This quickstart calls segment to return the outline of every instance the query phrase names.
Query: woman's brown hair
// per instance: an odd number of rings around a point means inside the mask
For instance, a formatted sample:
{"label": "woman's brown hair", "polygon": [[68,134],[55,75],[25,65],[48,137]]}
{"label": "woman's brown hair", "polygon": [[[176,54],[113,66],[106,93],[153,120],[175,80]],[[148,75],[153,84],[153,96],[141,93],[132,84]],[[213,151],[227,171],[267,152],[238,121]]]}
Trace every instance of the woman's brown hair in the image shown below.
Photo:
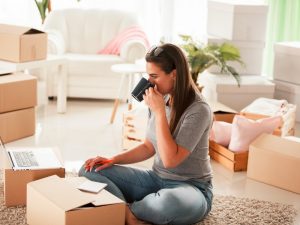
{"label": "woman's brown hair", "polygon": [[170,74],[176,68],[176,78],[172,95],[172,103],[170,121],[170,129],[171,133],[173,133],[177,125],[180,118],[189,105],[194,101],[196,93],[198,89],[192,79],[189,69],[188,63],[185,55],[181,49],[175,45],[167,43],[157,47],[152,48],[147,54],[145,58],[147,62],[153,63],[160,67],[166,74]]}

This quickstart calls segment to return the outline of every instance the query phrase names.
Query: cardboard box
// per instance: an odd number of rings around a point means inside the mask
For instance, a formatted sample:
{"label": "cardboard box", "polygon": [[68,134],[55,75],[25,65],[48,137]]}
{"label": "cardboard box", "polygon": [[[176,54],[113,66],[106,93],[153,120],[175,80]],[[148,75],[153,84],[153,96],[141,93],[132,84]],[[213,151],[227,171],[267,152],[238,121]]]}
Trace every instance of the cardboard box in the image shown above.
{"label": "cardboard box", "polygon": [[289,82],[281,81],[275,79],[275,80],[272,81],[276,84],[275,90],[275,94],[274,95],[276,99],[284,99],[288,101],[290,103],[295,104],[298,109],[297,111],[296,109],[296,121],[299,122],[300,122],[300,85],[293,84]]}
{"label": "cardboard box", "polygon": [[254,1],[249,1],[247,2],[243,1],[221,0],[209,0],[207,4],[208,4],[207,22],[207,31],[209,35],[212,35],[230,40],[260,41],[265,41],[265,35],[266,29],[267,19],[268,5],[260,2]]}
{"label": "cardboard box", "polygon": [[47,34],[41,31],[32,28],[10,25],[4,24],[0,24],[0,59],[15,62],[26,62],[36,60],[41,60],[46,58],[47,54]]}
{"label": "cardboard box", "polygon": [[203,72],[199,78],[199,83],[204,86],[202,93],[207,100],[210,101],[220,102],[237,111],[241,110],[254,101],[255,99],[260,97],[273,98],[275,87],[273,83],[267,80],[267,78],[261,76],[247,75],[240,77],[240,87],[238,86],[236,81],[233,77],[229,75],[217,74],[212,74],[208,72]]}
{"label": "cardboard box", "polygon": [[[239,49],[241,58],[245,65],[241,65],[240,63],[232,61],[229,61],[228,64],[229,65],[235,68],[237,72],[241,75],[258,75],[262,73],[263,51],[264,51],[265,43],[261,41],[235,41],[233,40],[229,41],[221,38],[213,37],[208,37],[207,39],[207,43],[220,45],[226,42],[227,43],[231,44]],[[208,71],[212,73],[220,73],[220,68],[216,66],[212,66],[208,68]]]}
{"label": "cardboard box", "polygon": [[210,157],[224,166],[232,171],[243,171],[247,170],[248,152],[250,151],[244,151],[234,152],[221,145],[216,143],[216,142],[210,140],[209,143],[209,153]]}
{"label": "cardboard box", "polygon": [[81,225],[106,225],[110,224],[115,225],[125,225],[125,203],[105,190],[100,191],[98,194],[93,194],[81,191],[75,188],[87,179],[83,177],[68,178],[64,179],[55,176],[49,177],[32,182],[27,185],[27,223],[30,225]]}
{"label": "cardboard box", "polygon": [[37,79],[30,75],[22,73],[13,74],[2,76],[0,76],[0,91],[1,95],[0,102],[0,113],[8,112],[16,110],[28,108],[33,107],[37,105]]}
{"label": "cardboard box", "polygon": [[10,142],[16,140],[33,135],[34,135],[35,131],[35,109],[33,108],[27,108],[29,109],[24,109],[0,114],[0,134],[4,143]]}
{"label": "cardboard box", "polygon": [[251,143],[249,152],[248,167],[247,176],[252,179],[284,189],[290,191],[300,194],[300,149],[300,143],[275,136],[266,134],[263,134]]}
{"label": "cardboard box", "polygon": [[274,48],[274,79],[281,81],[284,81],[292,83],[298,85],[300,85],[300,76],[299,78],[300,70],[300,42],[278,42],[280,43],[275,43]]}
{"label": "cardboard box", "polygon": [[[34,170],[13,170],[10,165],[6,155],[4,154],[2,155],[4,162],[4,202],[7,207],[13,206],[24,205],[26,204],[26,185],[30,182],[36,180],[53,175],[57,175],[61,177],[65,177],[65,169],[63,168],[52,169]],[[57,148],[55,151],[60,160],[61,160],[60,154]]]}

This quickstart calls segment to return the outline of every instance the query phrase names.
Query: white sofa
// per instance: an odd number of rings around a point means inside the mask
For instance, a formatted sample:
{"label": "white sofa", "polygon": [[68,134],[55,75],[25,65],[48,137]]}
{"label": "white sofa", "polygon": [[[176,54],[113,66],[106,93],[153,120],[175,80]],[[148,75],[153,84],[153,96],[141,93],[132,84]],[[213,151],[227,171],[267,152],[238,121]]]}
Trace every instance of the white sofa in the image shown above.
{"label": "white sofa", "polygon": [[[138,25],[137,19],[134,15],[124,12],[110,10],[90,9],[65,9],[51,12],[47,17],[44,25],[44,29],[48,34],[48,53],[60,55],[68,60],[68,79],[67,96],[72,97],[87,98],[112,99],[117,96],[121,79],[121,75],[111,71],[111,67],[113,64],[133,62],[137,59],[144,57],[146,50],[145,44],[140,40],[130,40],[121,46],[120,55],[101,55],[96,53],[106,46],[118,33],[131,26]],[[48,76],[48,96],[56,96],[56,81],[55,76]],[[53,75],[56,72],[51,71]]]}

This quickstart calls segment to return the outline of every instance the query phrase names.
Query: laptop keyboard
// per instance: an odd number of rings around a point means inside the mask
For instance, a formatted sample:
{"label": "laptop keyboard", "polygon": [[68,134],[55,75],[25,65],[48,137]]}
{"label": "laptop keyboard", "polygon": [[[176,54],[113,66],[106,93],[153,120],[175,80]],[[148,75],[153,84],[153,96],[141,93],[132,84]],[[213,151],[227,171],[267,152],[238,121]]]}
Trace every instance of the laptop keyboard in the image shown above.
{"label": "laptop keyboard", "polygon": [[19,167],[25,167],[38,166],[38,162],[37,162],[33,153],[31,152],[25,152],[19,151],[21,152],[13,152],[16,162]]}

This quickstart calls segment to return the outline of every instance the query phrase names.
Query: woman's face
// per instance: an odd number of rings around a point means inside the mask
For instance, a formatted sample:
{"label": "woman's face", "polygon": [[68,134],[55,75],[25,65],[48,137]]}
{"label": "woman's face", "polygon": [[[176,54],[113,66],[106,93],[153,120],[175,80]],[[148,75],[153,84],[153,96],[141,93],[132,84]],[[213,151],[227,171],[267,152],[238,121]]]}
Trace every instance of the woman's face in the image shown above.
{"label": "woman's face", "polygon": [[146,68],[147,72],[149,76],[149,80],[152,84],[156,85],[159,92],[164,95],[168,94],[172,94],[174,87],[176,76],[176,70],[174,70],[169,74],[165,73],[161,68],[154,63],[148,62],[147,61]]}

